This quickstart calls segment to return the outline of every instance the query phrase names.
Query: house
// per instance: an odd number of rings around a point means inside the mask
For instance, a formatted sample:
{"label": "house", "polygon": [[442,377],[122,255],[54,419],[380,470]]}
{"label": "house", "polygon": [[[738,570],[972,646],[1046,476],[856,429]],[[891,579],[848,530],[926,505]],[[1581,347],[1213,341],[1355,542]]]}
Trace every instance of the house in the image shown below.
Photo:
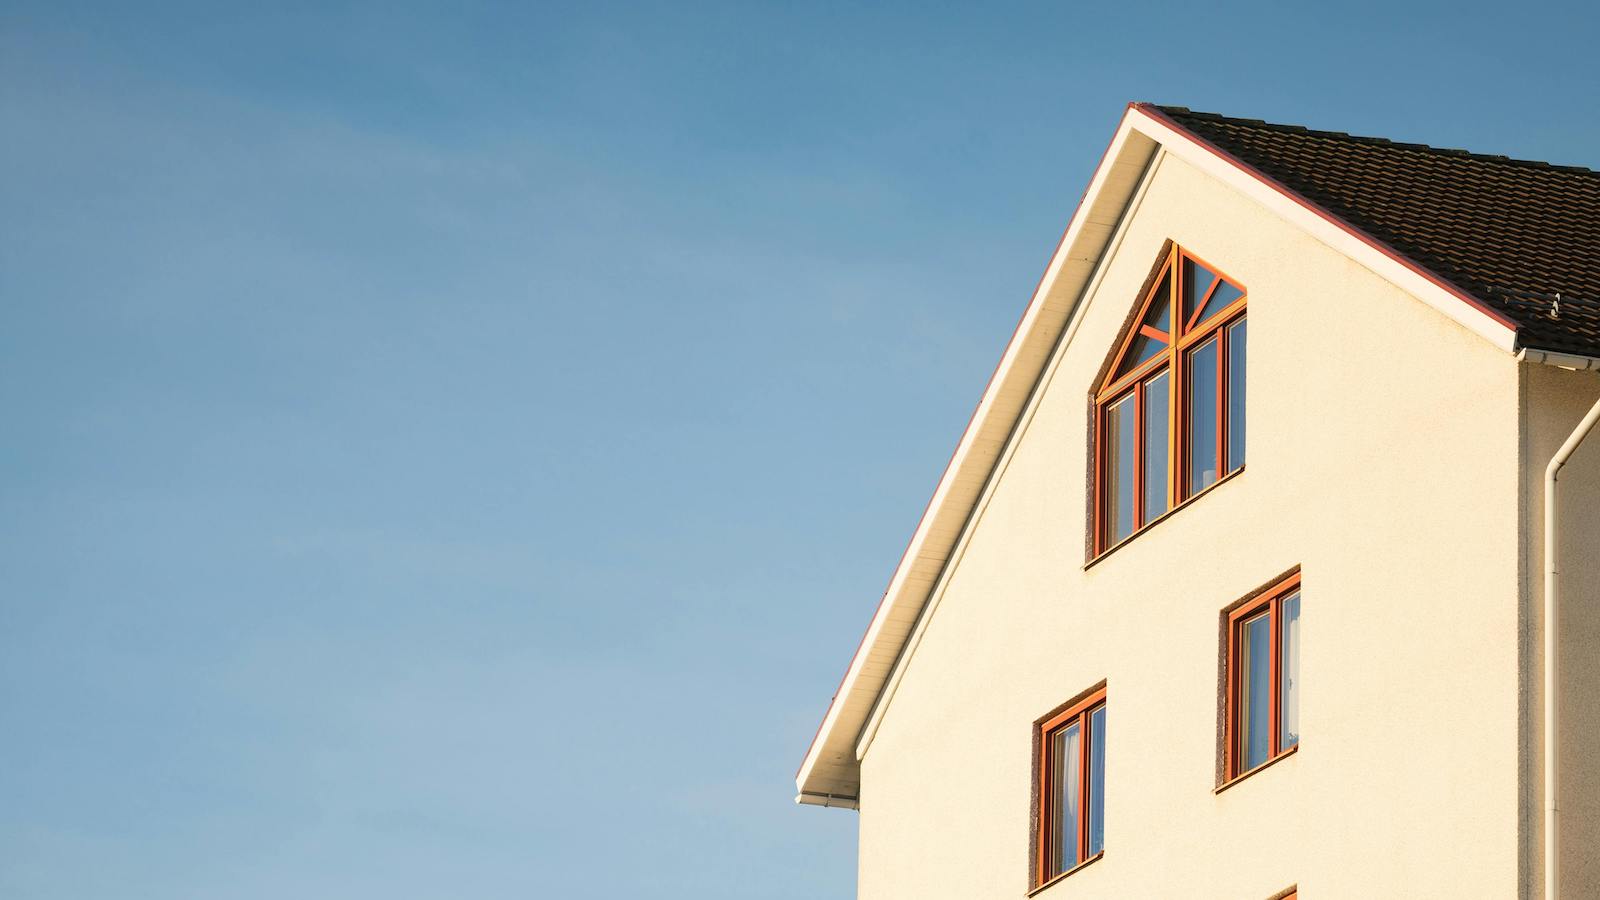
{"label": "house", "polygon": [[1126,111],[889,584],[797,774],[798,802],[858,810],[860,898],[1176,898],[1369,897],[1600,898],[1600,435],[1583,442],[1600,413],[1600,233],[1600,172],[1133,103]]}

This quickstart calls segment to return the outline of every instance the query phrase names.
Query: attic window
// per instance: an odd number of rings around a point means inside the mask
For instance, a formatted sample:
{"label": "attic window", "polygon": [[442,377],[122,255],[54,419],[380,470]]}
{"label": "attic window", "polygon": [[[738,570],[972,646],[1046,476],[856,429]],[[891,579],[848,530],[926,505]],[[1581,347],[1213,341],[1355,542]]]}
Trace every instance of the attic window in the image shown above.
{"label": "attic window", "polygon": [[1096,392],[1095,554],[1109,550],[1186,500],[1243,466],[1245,445],[1245,355],[1247,340],[1244,289],[1217,269],[1173,244],[1158,262],[1154,286],[1144,297],[1128,331],[1120,339],[1107,375]]}

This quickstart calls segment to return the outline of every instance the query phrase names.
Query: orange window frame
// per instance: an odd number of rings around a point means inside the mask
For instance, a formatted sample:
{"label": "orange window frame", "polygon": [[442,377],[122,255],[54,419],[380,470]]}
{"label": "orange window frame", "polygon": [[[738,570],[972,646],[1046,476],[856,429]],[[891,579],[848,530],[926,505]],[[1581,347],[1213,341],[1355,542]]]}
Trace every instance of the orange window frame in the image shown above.
{"label": "orange window frame", "polygon": [[[1301,576],[1295,572],[1228,613],[1227,681],[1224,756],[1225,778],[1230,781],[1273,762],[1298,745],[1282,746],[1282,716],[1283,708],[1282,685],[1283,662],[1281,603],[1300,591]],[[1241,657],[1241,636],[1243,624],[1264,611],[1270,616],[1271,669],[1269,679],[1270,741],[1268,758],[1251,769],[1241,768],[1244,735],[1240,720],[1242,708]]]}
{"label": "orange window frame", "polygon": [[[1216,404],[1218,482],[1228,474],[1229,397],[1232,387],[1228,368],[1231,327],[1245,318],[1249,290],[1222,270],[1173,243],[1157,263],[1152,286],[1140,302],[1130,327],[1117,346],[1104,381],[1094,395],[1095,464],[1093,510],[1094,553],[1095,557],[1137,534],[1144,528],[1205,488],[1190,492],[1186,480],[1191,449],[1188,437],[1190,384],[1188,354],[1215,336],[1217,343],[1218,386]],[[1132,467],[1133,525],[1128,535],[1114,540],[1108,531],[1106,475],[1109,468],[1107,432],[1108,410],[1130,396],[1134,397],[1135,435]],[[1146,521],[1143,499],[1145,467],[1145,385],[1163,371],[1168,372],[1167,493],[1164,512]],[[1214,283],[1192,310],[1185,307],[1187,269],[1183,262],[1191,261],[1216,275]],[[1155,356],[1118,378],[1122,361],[1140,335],[1165,340],[1165,348]],[[1226,282],[1241,290],[1241,296],[1203,322],[1195,321],[1215,292]],[[1170,331],[1165,333],[1142,323],[1165,287],[1168,293]]]}
{"label": "orange window frame", "polygon": [[[1035,767],[1038,785],[1036,835],[1035,885],[1042,885],[1088,862],[1090,799],[1090,716],[1106,705],[1107,690],[1101,687],[1063,710],[1041,720],[1036,726],[1037,733]],[[1051,872],[1052,848],[1057,827],[1052,811],[1055,786],[1051,777],[1052,736],[1075,723],[1079,725],[1080,747],[1078,766],[1077,864],[1059,872]]]}

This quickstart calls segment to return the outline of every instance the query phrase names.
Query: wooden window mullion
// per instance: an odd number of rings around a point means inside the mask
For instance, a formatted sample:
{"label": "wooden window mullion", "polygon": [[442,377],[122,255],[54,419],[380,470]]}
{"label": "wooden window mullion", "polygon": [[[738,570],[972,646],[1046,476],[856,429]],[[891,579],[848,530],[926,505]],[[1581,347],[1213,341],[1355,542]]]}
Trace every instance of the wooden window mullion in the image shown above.
{"label": "wooden window mullion", "polygon": [[1181,502],[1183,491],[1181,483],[1182,411],[1184,404],[1184,376],[1179,345],[1185,331],[1184,324],[1183,291],[1181,258],[1174,247],[1168,264],[1173,272],[1171,296],[1169,300],[1171,312],[1170,331],[1172,339],[1167,346],[1169,379],[1169,398],[1167,475],[1167,509],[1172,510]]}
{"label": "wooden window mullion", "polygon": [[1173,483],[1173,492],[1175,503],[1181,503],[1187,496],[1187,487],[1182,476],[1187,466],[1188,447],[1184,437],[1187,426],[1188,365],[1183,351],[1175,347],[1173,358],[1174,374],[1173,397],[1174,412],[1173,417],[1174,447],[1176,452],[1172,454],[1169,477]]}
{"label": "wooden window mullion", "polygon": [[1172,296],[1168,299],[1171,304],[1170,330],[1175,341],[1184,330],[1186,311],[1182,303],[1184,295],[1182,256],[1176,245],[1170,249],[1167,264],[1171,276]]}
{"label": "wooden window mullion", "polygon": [[1184,352],[1180,347],[1181,338],[1176,338],[1170,348],[1173,379],[1170,395],[1172,399],[1171,438],[1170,444],[1174,450],[1169,456],[1169,485],[1174,507],[1187,497],[1187,488],[1183,474],[1186,470],[1188,453],[1187,443],[1183,438],[1187,425],[1188,383],[1187,361]]}
{"label": "wooden window mullion", "polygon": [[1080,746],[1078,804],[1076,830],[1078,848],[1077,859],[1080,864],[1086,860],[1088,847],[1089,751],[1089,709],[1078,716],[1078,723]]}
{"label": "wooden window mullion", "polygon": [[1139,530],[1143,525],[1144,418],[1145,381],[1141,381],[1135,384],[1131,397],[1134,409],[1134,442],[1132,484],[1133,502],[1132,517],[1133,525],[1130,534]]}
{"label": "wooden window mullion", "polygon": [[1227,393],[1228,389],[1227,366],[1229,348],[1227,327],[1223,326],[1217,329],[1217,417],[1217,480],[1220,481],[1227,471],[1226,441],[1227,429]]}
{"label": "wooden window mullion", "polygon": [[1195,326],[1199,324],[1199,316],[1216,292],[1221,289],[1224,279],[1218,275],[1206,292],[1197,302],[1195,309],[1190,313],[1190,317],[1186,322],[1186,328]]}
{"label": "wooden window mullion", "polygon": [[1178,497],[1182,496],[1178,486],[1178,457],[1182,442],[1178,437],[1179,416],[1177,411],[1183,406],[1182,385],[1178,375],[1178,341],[1174,340],[1166,349],[1171,355],[1166,366],[1166,510],[1178,509]]}

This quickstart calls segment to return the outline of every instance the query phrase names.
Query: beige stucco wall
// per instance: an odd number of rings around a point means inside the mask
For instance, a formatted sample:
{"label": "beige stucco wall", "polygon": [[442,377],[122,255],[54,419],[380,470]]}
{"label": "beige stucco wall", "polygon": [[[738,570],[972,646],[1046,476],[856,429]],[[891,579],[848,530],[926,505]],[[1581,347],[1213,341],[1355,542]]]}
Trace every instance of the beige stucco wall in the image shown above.
{"label": "beige stucco wall", "polygon": [[[1564,468],[1560,476],[1561,561],[1561,784],[1563,889],[1566,897],[1600,897],[1600,755],[1595,748],[1600,745],[1600,546],[1600,434],[1592,434]],[[1525,703],[1524,868],[1529,888],[1526,896],[1539,897],[1542,877],[1543,691],[1543,476],[1549,460],[1600,395],[1600,376],[1530,365],[1524,370],[1524,565],[1527,572],[1523,630]]]}
{"label": "beige stucco wall", "polygon": [[[1028,887],[1032,721],[1103,678],[1110,689],[1105,858],[1041,893],[1043,897],[1265,898],[1296,882],[1307,897],[1428,896],[1515,897],[1522,874],[1519,705],[1519,488],[1519,367],[1507,354],[1173,157],[1164,159],[1003,469],[862,761],[859,892],[868,900],[1023,897]],[[1250,290],[1249,445],[1246,471],[1085,570],[1087,393],[1161,246],[1169,237],[1215,263]],[[1298,563],[1304,574],[1302,748],[1298,754],[1217,795],[1219,612],[1249,590]]]}

